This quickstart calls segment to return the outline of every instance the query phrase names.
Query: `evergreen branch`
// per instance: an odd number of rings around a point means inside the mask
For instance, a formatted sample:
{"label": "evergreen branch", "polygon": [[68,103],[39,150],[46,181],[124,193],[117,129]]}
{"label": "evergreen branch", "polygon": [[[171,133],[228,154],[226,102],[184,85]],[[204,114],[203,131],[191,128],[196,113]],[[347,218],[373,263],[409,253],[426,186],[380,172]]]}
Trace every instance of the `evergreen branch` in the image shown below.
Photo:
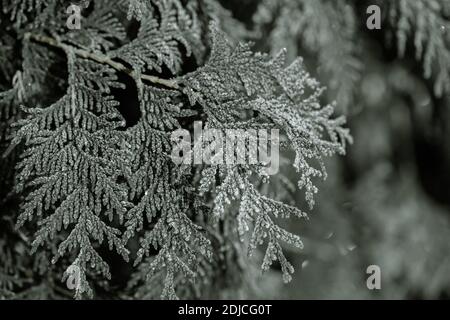
{"label": "evergreen branch", "polygon": [[[86,50],[75,48],[66,44],[60,42],[51,37],[29,33],[25,33],[25,39],[34,41],[38,43],[45,44],[57,48],[61,49],[67,52],[73,52],[74,54],[83,58],[92,60],[102,64],[106,64],[118,71],[123,72],[134,78],[135,78],[135,74],[134,70],[127,67],[121,63],[115,61],[106,55],[96,52],[97,53],[90,52]],[[141,74],[139,77],[141,80],[150,82],[154,84],[158,84],[164,86],[168,88],[177,90],[180,88],[176,80],[172,80],[164,79],[154,76],[145,74]]]}

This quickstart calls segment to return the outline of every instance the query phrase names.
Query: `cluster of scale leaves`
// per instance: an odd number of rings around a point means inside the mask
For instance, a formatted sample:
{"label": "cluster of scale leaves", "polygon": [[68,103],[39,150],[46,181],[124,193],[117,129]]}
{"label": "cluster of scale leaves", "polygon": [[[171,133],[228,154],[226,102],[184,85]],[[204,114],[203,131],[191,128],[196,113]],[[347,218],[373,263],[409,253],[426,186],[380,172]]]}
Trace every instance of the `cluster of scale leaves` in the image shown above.
{"label": "cluster of scale leaves", "polygon": [[[262,128],[275,128],[283,132],[287,139],[283,146],[293,150],[296,155],[294,165],[300,176],[298,186],[305,189],[306,199],[311,208],[314,204],[314,194],[317,190],[313,183],[313,177],[325,178],[326,174],[322,158],[337,153],[344,153],[346,141],[351,141],[348,130],[343,127],[345,121],[343,117],[332,119],[333,106],[322,106],[318,101],[323,90],[316,81],[306,72],[301,59],[297,59],[289,66],[285,68],[285,50],[272,58],[264,54],[252,52],[247,44],[231,45],[224,35],[213,24],[211,33],[213,37],[211,56],[204,67],[182,78],[183,90],[188,97],[191,105],[199,104],[207,118],[209,127],[222,129],[235,128],[255,129]],[[279,241],[301,248],[302,243],[298,236],[291,234],[276,224],[275,218],[306,217],[300,210],[268,198],[259,193],[250,181],[252,173],[265,178],[261,167],[246,165],[217,165],[204,169],[199,189],[204,193],[215,187],[215,197],[213,207],[213,215],[218,218],[229,218],[233,213],[225,210],[235,199],[240,203],[239,210],[235,213],[233,221],[242,239],[253,228],[253,232],[249,235],[248,252],[251,257],[255,248],[267,238],[268,245],[262,267],[266,271],[275,259],[281,263],[285,281],[289,281],[293,268],[283,255]],[[319,168],[314,168],[310,163],[311,158],[319,163]],[[221,183],[215,185],[217,173],[221,178]]]}
{"label": "cluster of scale leaves", "polygon": [[376,31],[367,29],[365,22],[368,17],[366,10],[371,4],[381,7],[382,30],[388,42],[394,42],[400,57],[404,57],[407,47],[415,47],[416,59],[423,63],[424,77],[433,79],[435,95],[441,96],[449,91],[449,31],[450,2],[446,0],[421,0],[417,1],[399,0],[360,1],[350,0],[335,1],[321,0],[264,0],[258,2],[257,9],[253,19],[256,29],[260,32],[270,34],[269,46],[273,51],[286,46],[294,57],[299,49],[315,54],[320,69],[327,75],[329,88],[340,105],[345,108],[352,104],[364,69],[362,53],[365,43],[365,37]]}
{"label": "cluster of scale leaves", "polygon": [[[26,244],[35,255],[46,252],[53,266],[63,266],[65,282],[77,269],[80,280],[74,291],[75,298],[94,297],[97,283],[112,276],[107,256],[118,255],[136,266],[123,295],[142,298],[204,297],[205,292],[217,291],[216,281],[226,273],[237,287],[247,271],[245,250],[251,257],[259,246],[267,244],[261,267],[267,271],[275,260],[280,262],[284,280],[289,281],[294,270],[283,254],[283,243],[301,248],[302,243],[299,237],[280,227],[277,220],[294,217],[305,218],[306,214],[300,210],[263,195],[252,180],[269,180],[262,165],[203,165],[194,167],[178,166],[168,157],[173,148],[170,133],[179,128],[191,130],[194,119],[201,119],[207,127],[219,129],[279,129],[285,138],[280,147],[295,151],[294,166],[299,175],[299,188],[304,189],[309,206],[314,206],[314,177],[326,178],[323,157],[344,153],[346,144],[351,139],[342,117],[333,118],[334,105],[320,105],[323,88],[306,71],[301,58],[286,67],[286,50],[274,56],[253,52],[248,44],[234,44],[223,31],[232,19],[215,1],[145,0],[122,1],[112,4],[105,0],[94,1],[84,12],[81,29],[69,31],[65,27],[65,1],[3,0],[5,21],[11,25],[0,41],[18,46],[23,60],[16,70],[0,70],[6,74],[0,97],[2,150],[15,166],[13,193],[20,204],[20,211],[14,217],[19,228],[32,238]],[[114,93],[120,90],[138,97],[140,116],[136,124],[127,128]],[[118,63],[125,63],[137,90],[126,88],[120,81]],[[183,64],[192,54],[197,70],[183,74]],[[144,74],[169,79],[174,86],[154,83]],[[53,41],[59,49],[34,40],[30,33]],[[130,19],[137,19],[139,28],[135,37],[130,37]],[[0,59],[14,60],[6,45],[1,52]],[[55,63],[66,66],[67,74],[55,72],[51,66]],[[54,86],[60,89],[61,96],[53,101]],[[7,38],[11,32],[18,40]]]}
{"label": "cluster of scale leaves", "polygon": [[350,1],[342,0],[335,1],[319,0],[264,0],[259,3],[253,18],[256,27],[261,33],[269,29],[270,39],[269,43],[272,51],[277,51],[281,48],[288,48],[289,59],[294,59],[298,54],[300,48],[317,56],[319,71],[325,74],[328,84],[341,108],[346,108],[352,104],[354,95],[361,77],[362,69],[362,63],[359,55],[361,51],[360,42],[354,40],[358,35],[358,19],[355,9]]}
{"label": "cluster of scale leaves", "polygon": [[424,76],[427,78],[432,78],[434,82],[434,91],[438,97],[446,93],[450,92],[449,80],[450,69],[450,1],[446,0],[429,0],[409,1],[402,0],[398,1],[389,1],[389,10],[388,19],[395,28],[395,34],[399,55],[404,57],[406,48],[410,44],[414,44],[416,55],[416,59],[423,62]]}

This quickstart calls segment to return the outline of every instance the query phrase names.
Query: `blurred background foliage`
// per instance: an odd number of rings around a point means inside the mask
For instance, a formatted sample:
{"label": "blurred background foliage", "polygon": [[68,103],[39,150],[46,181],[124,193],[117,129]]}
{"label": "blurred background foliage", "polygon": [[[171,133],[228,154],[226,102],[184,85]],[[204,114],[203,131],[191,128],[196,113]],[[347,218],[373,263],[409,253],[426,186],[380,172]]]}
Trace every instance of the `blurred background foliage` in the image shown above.
{"label": "blurred background foliage", "polygon": [[[297,271],[293,281],[285,287],[279,284],[279,277],[270,278],[265,286],[281,288],[277,298],[336,299],[433,299],[450,297],[450,110],[449,96],[450,82],[450,0],[371,0],[228,0],[221,3],[250,31],[244,34],[240,25],[237,33],[255,42],[257,49],[273,52],[286,47],[292,60],[297,54],[303,57],[309,69],[328,89],[326,99],[337,102],[338,112],[347,116],[354,140],[346,157],[331,159],[328,164],[328,179],[320,185],[315,208],[310,212],[309,222],[290,222],[289,229],[303,236],[306,249],[289,253]],[[373,264],[381,267],[381,290],[368,290],[366,286],[366,268]],[[381,30],[368,30],[366,23],[369,16],[365,10],[374,3],[381,8]],[[296,205],[307,209],[300,192],[290,193],[280,189],[278,196],[291,198]],[[294,177],[288,168],[283,168],[286,177]],[[275,296],[267,290],[267,298]],[[268,188],[273,194],[278,189]]]}

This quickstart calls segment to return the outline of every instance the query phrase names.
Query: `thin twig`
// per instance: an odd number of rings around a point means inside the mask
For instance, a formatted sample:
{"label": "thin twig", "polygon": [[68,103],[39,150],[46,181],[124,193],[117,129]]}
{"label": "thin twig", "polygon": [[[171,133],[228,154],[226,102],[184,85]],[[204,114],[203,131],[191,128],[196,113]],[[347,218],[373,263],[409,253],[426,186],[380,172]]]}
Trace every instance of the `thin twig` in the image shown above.
{"label": "thin twig", "polygon": [[[92,60],[102,64],[106,64],[118,71],[123,72],[134,78],[134,71],[121,63],[115,61],[106,55],[99,53],[94,53],[84,50],[76,48],[70,46],[60,42],[50,37],[28,33],[25,35],[25,39],[29,39],[39,43],[45,44],[53,47],[61,49],[68,52],[70,51],[79,56],[83,58]],[[176,80],[172,80],[164,79],[151,75],[141,74],[140,77],[142,81],[148,81],[152,83],[161,85],[173,89],[178,90],[180,88]]]}

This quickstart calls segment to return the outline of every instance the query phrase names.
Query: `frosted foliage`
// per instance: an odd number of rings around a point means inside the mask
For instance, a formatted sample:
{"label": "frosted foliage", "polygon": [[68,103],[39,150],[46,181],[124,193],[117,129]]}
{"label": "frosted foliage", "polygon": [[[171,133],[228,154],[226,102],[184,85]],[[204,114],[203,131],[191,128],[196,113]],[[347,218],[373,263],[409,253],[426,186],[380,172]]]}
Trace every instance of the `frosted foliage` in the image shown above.
{"label": "frosted foliage", "polygon": [[450,53],[449,42],[449,0],[420,0],[416,1],[396,0],[376,1],[366,5],[354,0],[263,0],[258,3],[253,19],[257,30],[262,34],[268,33],[270,37],[269,45],[274,52],[284,47],[290,51],[289,59],[294,59],[298,53],[304,51],[316,55],[320,73],[325,75],[326,83],[341,107],[347,108],[352,104],[365,68],[363,50],[372,50],[366,46],[366,39],[373,31],[367,29],[362,22],[358,31],[358,25],[362,14],[367,12],[360,10],[372,5],[380,6],[382,16],[382,32],[386,38],[381,40],[398,49],[399,57],[404,57],[406,49],[410,47],[414,48],[417,60],[422,63],[425,78],[434,80],[434,93],[438,96],[442,96],[449,92],[448,82]]}
{"label": "frosted foliage", "polygon": [[270,28],[271,46],[273,51],[288,47],[290,60],[294,60],[298,53],[299,44],[305,50],[317,55],[319,70],[326,74],[330,89],[335,93],[340,106],[347,109],[353,101],[358,82],[361,78],[362,67],[359,42],[354,39],[357,35],[357,16],[355,16],[355,10],[349,1],[341,0],[334,1],[318,0],[265,0],[260,2],[253,19],[258,29],[264,30],[269,26],[274,26]]}
{"label": "frosted foliage", "polygon": [[[284,246],[303,247],[300,237],[281,227],[280,220],[306,217],[306,213],[264,193],[264,184],[279,181],[291,191],[292,187],[282,174],[271,177],[264,170],[265,164],[176,165],[170,156],[175,144],[170,135],[178,128],[192,134],[195,123],[201,121],[203,129],[213,128],[223,133],[228,129],[251,130],[278,130],[282,137],[269,139],[295,155],[291,162],[298,175],[298,185],[311,209],[314,204],[315,178],[326,178],[324,158],[343,153],[351,139],[343,117],[333,117],[334,105],[321,104],[322,87],[307,71],[300,57],[287,64],[287,53],[284,49],[273,55],[254,52],[249,44],[232,40],[225,32],[233,18],[218,2],[166,0],[160,1],[87,1],[80,30],[65,30],[66,8],[60,1],[3,0],[6,16],[11,18],[7,33],[0,35],[0,61],[12,61],[11,48],[20,52],[17,64],[9,63],[10,68],[0,67],[0,147],[9,161],[2,161],[0,169],[13,168],[7,191],[20,202],[20,212],[10,219],[16,222],[21,237],[43,275],[51,269],[65,281],[78,269],[80,282],[73,292],[75,298],[96,297],[100,290],[111,291],[116,277],[110,260],[117,259],[132,270],[123,285],[130,298],[199,298],[205,293],[215,293],[216,278],[221,277],[233,287],[246,286],[255,269],[247,268],[263,246],[261,270],[268,271],[274,261],[279,261],[285,282],[291,279],[294,269],[283,253]],[[20,35],[20,45],[15,45],[9,34],[14,32]],[[248,152],[247,145],[234,153]],[[4,249],[0,236],[0,252]],[[51,286],[48,295],[54,294]]]}
{"label": "frosted foliage", "polygon": [[[32,220],[37,216],[41,220],[32,245],[35,251],[63,230],[69,231],[66,239],[59,244],[58,251],[53,261],[73,250],[78,250],[78,254],[74,262],[83,272],[83,287],[91,294],[89,286],[85,282],[84,272],[89,266],[109,278],[109,268],[94,248],[94,244],[106,242],[111,250],[116,250],[127,260],[128,251],[120,237],[120,231],[111,224],[115,216],[121,221],[127,209],[126,190],[115,182],[125,160],[124,153],[120,148],[124,141],[124,135],[115,129],[123,123],[114,108],[117,104],[108,94],[111,87],[119,86],[112,71],[104,66],[76,58],[68,52],[69,86],[66,95],[49,107],[28,109],[29,117],[18,121],[20,128],[15,138],[26,140],[26,146],[19,167],[17,191],[27,190],[28,194],[22,207],[22,211],[18,219],[18,226],[22,225],[28,220]],[[101,79],[94,78],[99,71],[106,76]],[[81,295],[82,291],[75,294]]]}
{"label": "frosted foliage", "polygon": [[398,51],[402,57],[405,53],[406,47],[409,42],[413,43],[415,47],[417,60],[423,61],[424,76],[427,78],[433,77],[435,83],[434,90],[437,95],[441,96],[450,90],[449,84],[450,64],[450,22],[448,16],[450,11],[449,2],[446,0],[430,0],[409,1],[401,0],[399,1],[391,1],[389,16],[390,20],[396,27],[395,35],[398,41]]}
{"label": "frosted foliage", "polygon": [[[306,72],[300,59],[296,60],[289,67],[284,68],[285,51],[273,58],[257,53],[253,53],[247,45],[241,44],[233,48],[222,33],[213,24],[212,28],[213,40],[211,56],[204,67],[182,78],[191,105],[198,103],[204,107],[211,121],[217,126],[224,122],[231,123],[238,127],[242,120],[239,115],[242,110],[258,112],[262,122],[282,130],[288,138],[290,147],[296,152],[294,166],[300,174],[299,187],[305,189],[307,201],[312,208],[314,204],[313,194],[318,192],[312,181],[313,177],[327,177],[321,157],[344,152],[346,142],[351,140],[347,129],[343,128],[345,118],[332,118],[333,106],[320,106],[319,98],[323,90],[316,81]],[[220,170],[224,180],[216,189],[217,194],[214,203],[214,216],[224,216],[226,209],[234,199],[241,201],[239,213],[237,217],[239,232],[242,236],[253,227],[249,248],[249,254],[268,237],[269,244],[262,268],[267,270],[272,261],[278,259],[283,266],[284,280],[289,281],[293,268],[285,259],[278,241],[284,241],[294,246],[302,247],[300,239],[277,226],[272,218],[277,217],[306,216],[297,209],[267,198],[258,193],[249,180],[249,175],[252,171],[252,167],[239,166],[230,168],[229,166]],[[216,177],[215,172],[206,167],[201,182],[202,192],[209,189]],[[312,159],[319,161],[320,166],[317,170],[308,162]],[[257,128],[260,123],[247,121],[245,126]]]}

